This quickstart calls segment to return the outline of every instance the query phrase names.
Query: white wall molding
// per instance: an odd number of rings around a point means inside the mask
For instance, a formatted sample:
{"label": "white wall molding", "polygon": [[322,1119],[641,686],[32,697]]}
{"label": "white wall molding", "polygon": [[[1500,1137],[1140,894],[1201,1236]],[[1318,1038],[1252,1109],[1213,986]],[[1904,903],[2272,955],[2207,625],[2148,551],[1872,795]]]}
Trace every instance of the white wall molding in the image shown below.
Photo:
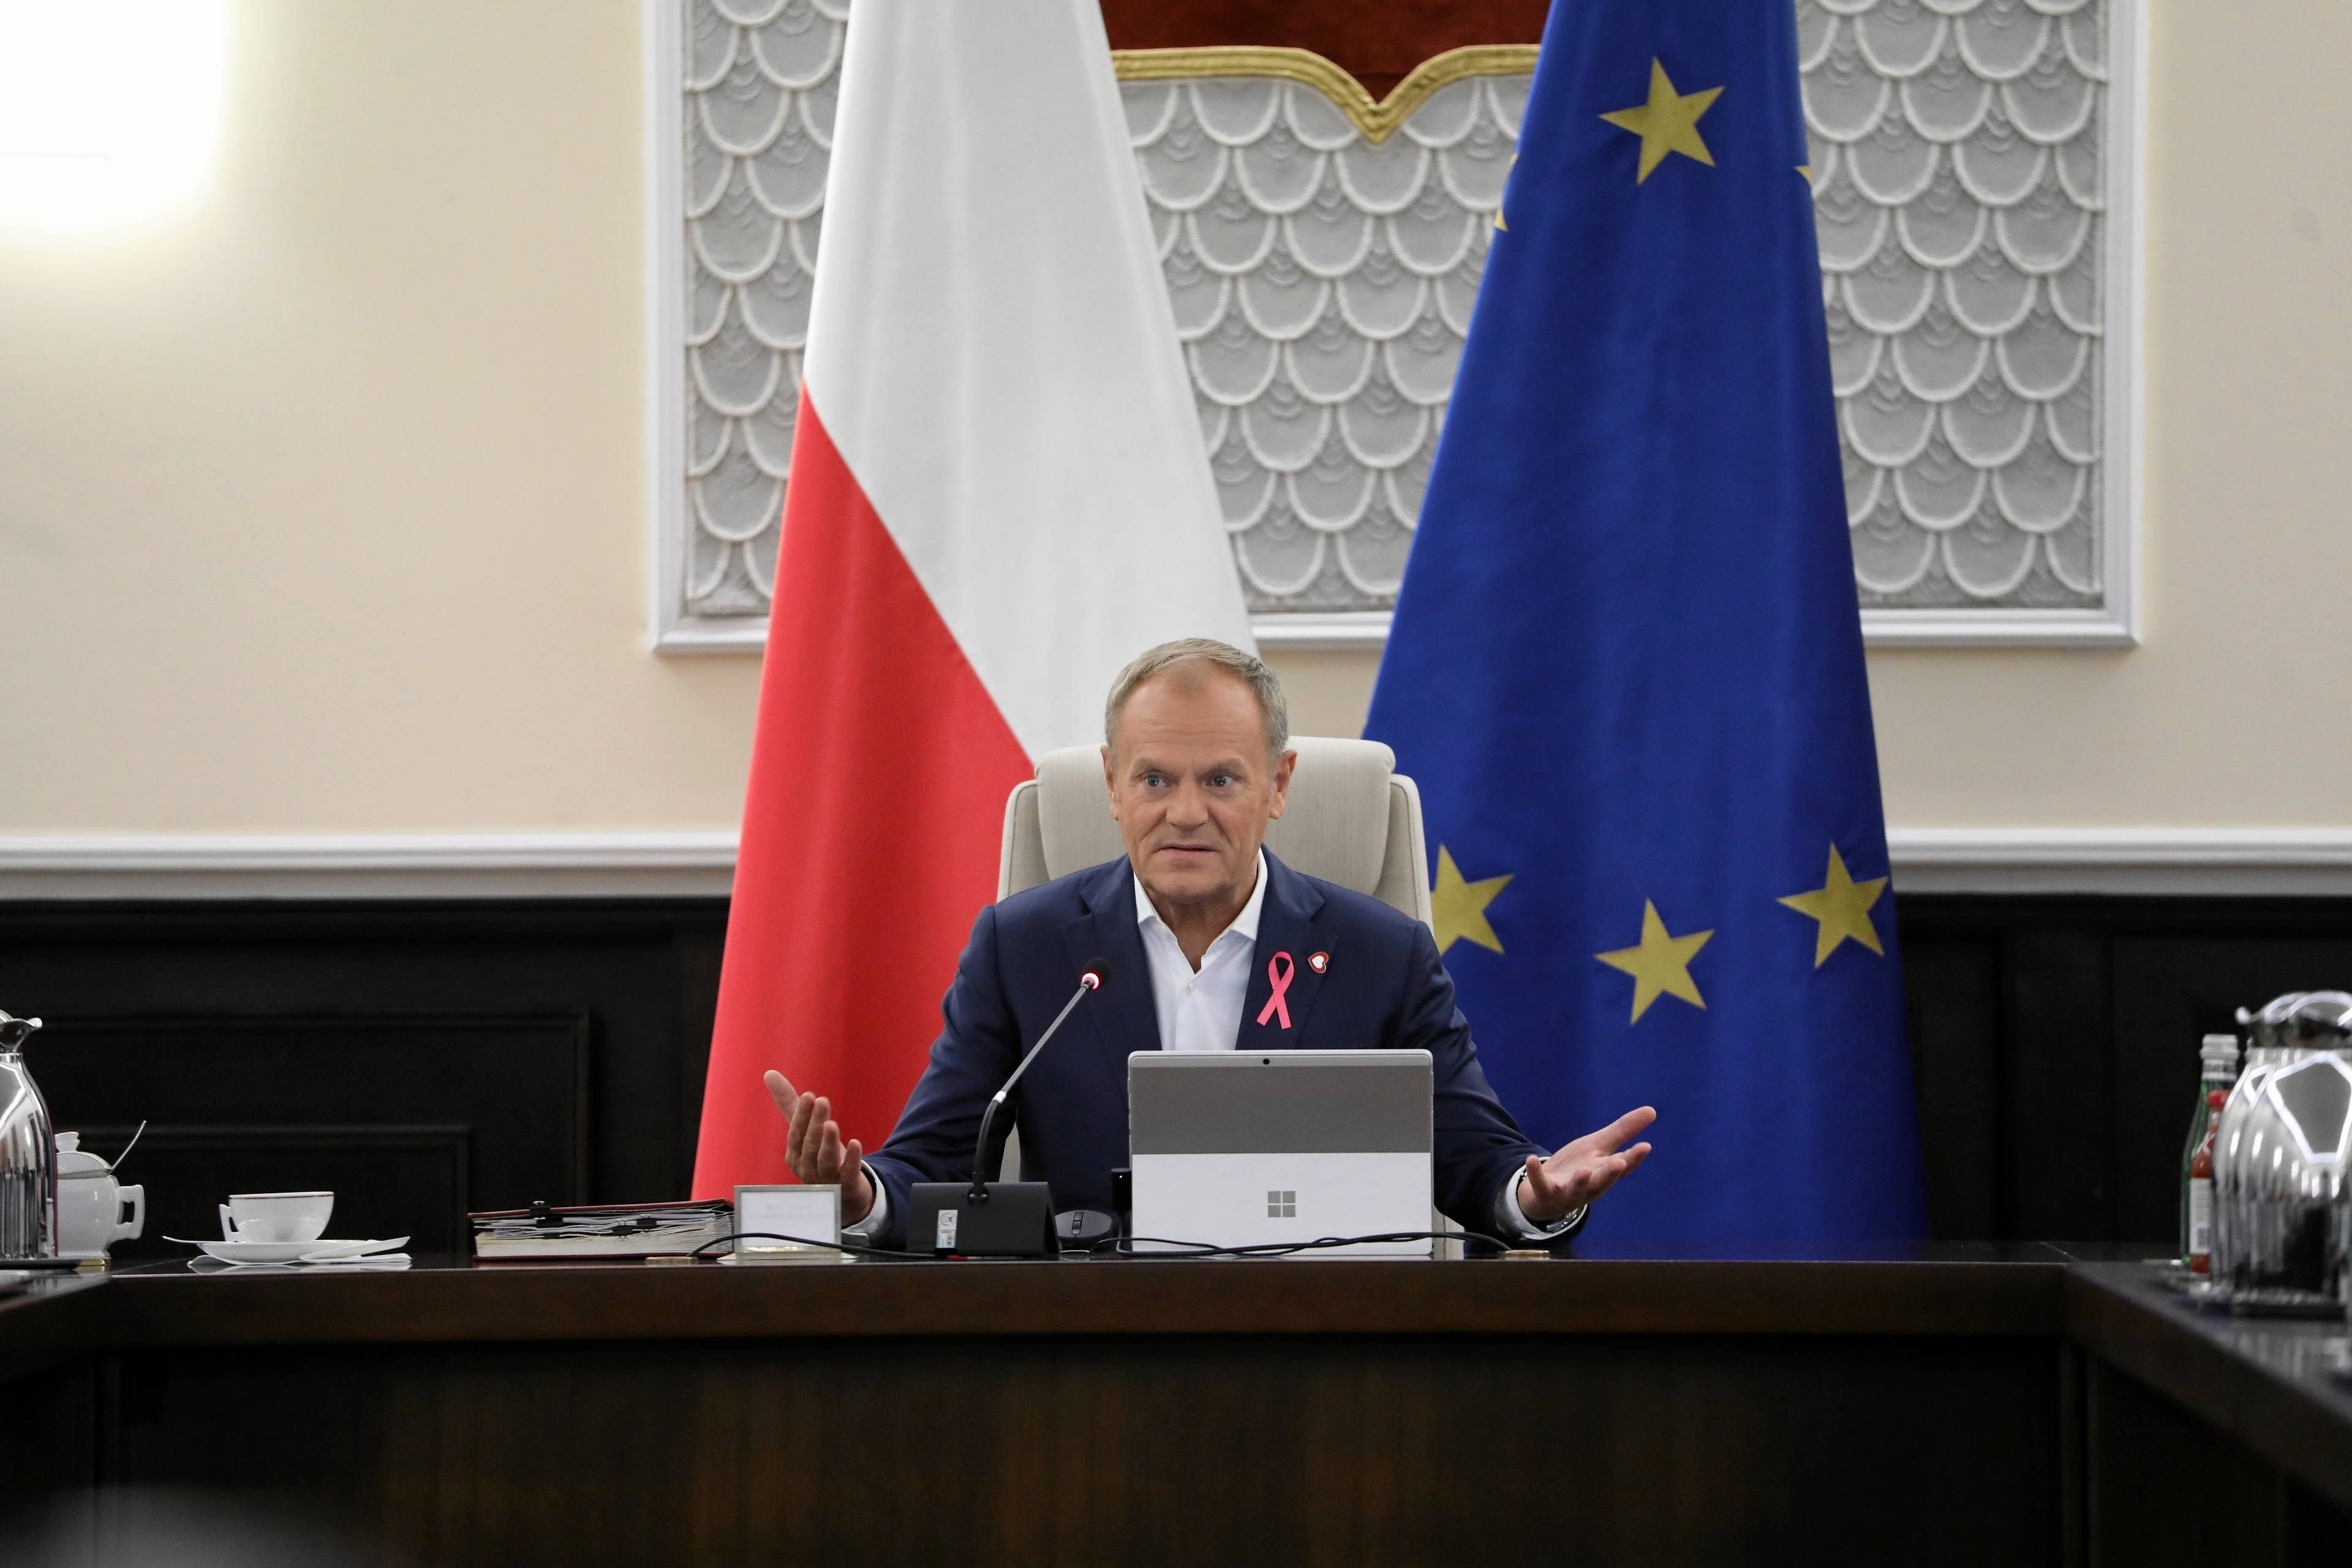
{"label": "white wall molding", "polygon": [[206,834],[141,833],[0,835],[0,900],[532,897],[537,896],[726,896],[731,886],[738,835],[728,830],[394,834]]}
{"label": "white wall molding", "polygon": [[[1865,608],[1861,613],[1865,645],[1875,647],[2129,647],[2140,641],[2135,625],[2126,617],[2103,610],[1897,610]],[[1253,631],[1260,650],[1382,650],[1391,627],[1391,611],[1268,614],[1253,616]],[[681,616],[658,636],[657,649],[667,655],[757,655],[765,652],[767,621]]]}
{"label": "white wall molding", "polygon": [[[2142,637],[2141,550],[2145,401],[2145,273],[2149,0],[2113,0],[2107,107],[2107,233],[2102,281],[2105,292],[2102,352],[2105,384],[2101,476],[2106,527],[2102,540],[2105,610],[2113,635],[2105,638],[2080,637],[2070,640],[2115,646],[2138,645]],[[2062,632],[2051,641],[2070,641]]]}
{"label": "white wall molding", "polygon": [[[1923,610],[1864,608],[1860,615],[1867,646],[2125,647],[2140,640],[2129,613],[2108,610]],[[1261,649],[1379,650],[1384,647],[1392,620],[1391,611],[1260,615],[1253,618],[1253,630]],[[692,642],[674,635],[665,651],[760,651],[764,642],[764,622],[739,632],[708,632]],[[2116,544],[2118,554],[2129,558],[2128,542]]]}
{"label": "white wall molding", "polygon": [[678,0],[641,0],[644,90],[646,363],[645,366],[646,494],[651,523],[648,626],[654,650],[733,651],[693,646],[701,617],[688,615],[683,599],[687,528],[685,473],[685,299],[682,58],[683,19]]}
{"label": "white wall molding", "polygon": [[[2110,607],[2100,609],[1889,609],[1864,607],[1861,613],[1864,642],[1869,647],[2130,647],[2141,641],[2132,612],[2116,608],[2112,598]],[[2127,541],[2115,542],[2108,558],[2128,558],[2132,552]]]}
{"label": "white wall molding", "polygon": [[1381,649],[1385,644],[1393,615],[1388,611],[1301,613],[1254,616],[1251,627],[1261,650],[1306,649]]}
{"label": "white wall molding", "polygon": [[[0,834],[0,900],[142,899],[591,897],[725,896],[731,887],[737,835],[725,829],[667,831],[402,834]],[[1949,893],[2352,897],[2352,827],[1896,828],[1888,837],[1898,891],[1917,894]]]}
{"label": "white wall molding", "polygon": [[666,655],[700,656],[707,655],[764,655],[768,638],[768,618],[728,618],[680,614],[656,635],[655,651]]}
{"label": "white wall molding", "polygon": [[1945,893],[2268,896],[2352,896],[2352,827],[2196,827],[1993,828],[1890,828],[1889,847],[1898,892]]}

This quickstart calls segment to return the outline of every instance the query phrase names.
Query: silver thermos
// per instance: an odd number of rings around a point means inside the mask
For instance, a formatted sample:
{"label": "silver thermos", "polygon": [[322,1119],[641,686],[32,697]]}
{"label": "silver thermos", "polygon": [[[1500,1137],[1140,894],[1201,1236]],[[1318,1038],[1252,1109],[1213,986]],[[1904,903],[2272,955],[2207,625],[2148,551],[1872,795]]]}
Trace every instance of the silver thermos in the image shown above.
{"label": "silver thermos", "polygon": [[2263,1291],[2308,1300],[2339,1296],[2344,1258],[2340,1212],[2347,1194],[2347,1133],[2352,1133],[2352,1066],[2344,1052],[2352,1040],[2352,994],[2321,992],[2281,996],[2247,1020],[2252,1036],[2246,1066],[2223,1111],[2215,1140],[2213,1279],[2236,1292]]}
{"label": "silver thermos", "polygon": [[58,1254],[57,1218],[58,1173],[56,1146],[49,1111],[20,1054],[25,1042],[42,1026],[38,1018],[16,1018],[0,1010],[0,1266],[15,1259],[55,1258]]}
{"label": "silver thermos", "polygon": [[2306,993],[2284,994],[2252,1014],[2241,1007],[2237,1018],[2248,1039],[2242,1068],[2220,1115],[2215,1132],[2212,1180],[2213,1226],[2210,1278],[2215,1285],[2239,1290],[2248,1286],[2248,1216],[2245,1211],[2242,1171],[2245,1144],[2242,1123],[2270,1073],[2286,1058],[2278,1036],[2285,1018]]}

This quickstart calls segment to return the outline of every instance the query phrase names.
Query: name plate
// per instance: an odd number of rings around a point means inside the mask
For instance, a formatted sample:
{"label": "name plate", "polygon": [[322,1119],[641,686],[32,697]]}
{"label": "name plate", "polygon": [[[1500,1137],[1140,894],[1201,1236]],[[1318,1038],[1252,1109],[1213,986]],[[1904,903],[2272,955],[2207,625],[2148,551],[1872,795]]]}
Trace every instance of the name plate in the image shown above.
{"label": "name plate", "polygon": [[846,1260],[847,1254],[835,1249],[840,1242],[840,1187],[836,1184],[739,1185],[735,1190],[735,1228],[739,1236],[731,1260],[739,1262],[832,1262]]}

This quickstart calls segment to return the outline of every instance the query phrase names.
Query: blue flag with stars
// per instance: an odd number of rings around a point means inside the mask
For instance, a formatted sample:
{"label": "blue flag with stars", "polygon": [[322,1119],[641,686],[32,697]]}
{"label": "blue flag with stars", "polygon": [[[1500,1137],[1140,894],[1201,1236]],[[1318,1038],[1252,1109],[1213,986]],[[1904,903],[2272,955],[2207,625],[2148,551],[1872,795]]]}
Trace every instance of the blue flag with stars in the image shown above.
{"label": "blue flag with stars", "polygon": [[1591,1244],[1775,1255],[1900,1246],[1925,1237],[1925,1215],[1906,1014],[1831,380],[1791,9],[1787,0],[1563,0],[1553,7],[1366,728],[1421,784],[1433,847],[1436,936],[1494,1085],[1533,1138],[1556,1146],[1645,1102],[1659,1109],[1651,1159],[1593,1210]]}

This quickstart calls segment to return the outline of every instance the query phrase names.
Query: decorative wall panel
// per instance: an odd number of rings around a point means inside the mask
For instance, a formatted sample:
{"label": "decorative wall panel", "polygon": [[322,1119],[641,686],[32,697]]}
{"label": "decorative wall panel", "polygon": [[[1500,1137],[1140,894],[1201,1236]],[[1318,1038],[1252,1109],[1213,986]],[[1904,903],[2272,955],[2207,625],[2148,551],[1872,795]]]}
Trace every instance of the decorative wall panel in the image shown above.
{"label": "decorative wall panel", "polygon": [[[2121,639],[2129,626],[2128,423],[2128,232],[2110,198],[2130,125],[2114,93],[2137,0],[1794,0],[1859,595],[1874,637]],[[1529,86],[1530,48],[1457,49],[1416,71],[1381,104],[1316,56],[1274,49],[1162,51],[1119,57],[1129,129],[1236,560],[1262,635],[1350,623],[1375,637],[1401,577]],[[675,255],[668,427],[658,432],[662,646],[756,646],[767,608],[819,230],[846,0],[650,1],[656,46],[678,64],[663,103],[679,188],[655,238]]]}
{"label": "decorative wall panel", "polygon": [[1798,0],[1822,269],[1859,585],[1865,605],[2098,608],[2105,601],[2104,372],[2108,7],[2104,0]]}
{"label": "decorative wall panel", "polygon": [[700,616],[764,617],[772,593],[778,524],[793,427],[826,175],[847,0],[690,0],[684,42],[684,165],[687,522],[681,588],[686,610]]}
{"label": "decorative wall panel", "polygon": [[1226,519],[1250,605],[1255,612],[1379,610],[1393,603],[1474,301],[1530,78],[1467,75],[1439,89],[1375,142],[1316,86],[1264,75],[1126,82],[1129,126]]}

